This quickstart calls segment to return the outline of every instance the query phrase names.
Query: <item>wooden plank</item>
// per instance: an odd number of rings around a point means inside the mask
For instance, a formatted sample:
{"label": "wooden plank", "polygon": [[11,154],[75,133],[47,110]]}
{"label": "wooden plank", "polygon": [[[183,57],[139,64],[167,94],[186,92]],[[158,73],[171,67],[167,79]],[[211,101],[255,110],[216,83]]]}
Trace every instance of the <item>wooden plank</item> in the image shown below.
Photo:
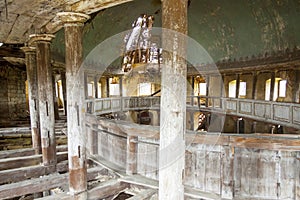
{"label": "wooden plank", "polygon": [[194,188],[189,187],[185,187],[184,190],[185,197],[189,197],[197,199],[214,200],[221,200],[221,199],[220,195],[219,195],[212,193],[208,192],[204,192],[200,190],[198,190]]}
{"label": "wooden plank", "polygon": [[40,164],[42,161],[42,155],[33,155],[31,156],[18,157],[12,158],[1,159],[0,162],[0,171],[9,169],[18,168],[24,166],[31,166]]}
{"label": "wooden plank", "polygon": [[[63,186],[68,185],[69,181],[69,174],[51,174],[53,175],[48,175],[43,177],[31,179],[32,180],[27,180],[16,183],[8,184],[0,186],[0,199],[6,199],[21,196],[26,194],[30,194],[44,191]],[[98,167],[94,168],[92,168],[88,169],[88,181],[91,180],[95,179],[99,174],[105,173],[105,169]]]}
{"label": "wooden plank", "polygon": [[[27,179],[33,178],[37,178],[46,174],[49,172],[53,171],[53,166],[44,166],[38,165],[36,166],[31,166],[14,169],[12,169],[0,171],[0,175],[1,179],[0,180],[0,184],[16,182],[23,181]],[[57,164],[57,172],[62,173],[67,172],[68,170],[68,162],[66,161],[62,162]]]}
{"label": "wooden plank", "polygon": [[158,181],[156,180],[150,179],[140,175],[131,175],[133,176],[128,176],[122,177],[119,179],[122,183],[123,182],[127,183],[141,186],[153,189],[158,189]]}
{"label": "wooden plank", "polygon": [[[6,170],[10,169],[23,167],[37,165],[41,163],[42,161],[42,155],[30,155],[32,156],[28,156],[9,158],[1,159],[0,162],[0,171],[2,170]],[[58,152],[57,155],[57,161],[60,162],[67,159],[68,155],[68,153],[66,152]]]}
{"label": "wooden plank", "polygon": [[[33,148],[22,148],[24,149],[8,150],[4,151],[0,151],[0,159],[9,158],[19,157],[28,156],[34,155],[35,153]],[[67,145],[61,145],[57,146],[57,152],[62,152],[67,151]]]}
{"label": "wooden plank", "polygon": [[23,181],[21,182],[4,185],[0,186],[0,199],[6,199],[20,196],[31,193],[35,193],[48,190],[54,188],[63,186],[67,184],[68,184],[68,174],[53,174],[51,175],[45,176],[43,177],[30,180]]}
{"label": "wooden plank", "polygon": [[34,155],[35,152],[33,148],[26,148],[24,149],[10,150],[4,151],[0,151],[0,159],[10,158],[17,157],[29,156]]}
{"label": "wooden plank", "polygon": [[[140,175],[131,175],[133,176],[128,176],[120,178],[119,180],[126,183],[145,187],[155,190],[159,189],[158,188],[158,181],[151,179],[145,177]],[[221,199],[220,195],[208,192],[204,192],[201,190],[189,187],[190,186],[185,186],[184,189],[184,193],[186,197],[188,197],[200,199]]]}
{"label": "wooden plank", "polygon": [[111,179],[100,184],[96,187],[88,191],[88,199],[91,200],[105,199],[106,198],[114,195],[119,193],[129,187],[129,185],[125,183],[121,183],[118,179]]}
{"label": "wooden plank", "polygon": [[119,176],[122,177],[126,176],[125,168],[121,168],[121,167],[112,163],[108,161],[104,158],[100,156],[96,155],[90,155],[88,159],[101,166],[109,170],[114,172],[115,173]]}
{"label": "wooden plank", "polygon": [[157,193],[157,190],[152,189],[148,189],[144,191],[143,191],[136,195],[132,197],[127,199],[128,200],[145,200],[150,198],[155,194]]}

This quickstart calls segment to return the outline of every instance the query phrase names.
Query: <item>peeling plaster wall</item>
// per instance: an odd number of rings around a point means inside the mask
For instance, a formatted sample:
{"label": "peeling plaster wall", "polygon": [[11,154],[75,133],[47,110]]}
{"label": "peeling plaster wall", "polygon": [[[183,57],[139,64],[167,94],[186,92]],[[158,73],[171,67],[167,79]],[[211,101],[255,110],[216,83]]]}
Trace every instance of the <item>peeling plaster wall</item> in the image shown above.
{"label": "peeling plaster wall", "polygon": [[[284,50],[287,48],[293,49],[295,46],[300,48],[300,28],[298,20],[300,16],[300,2],[296,0],[284,0],[280,1],[266,0],[262,1],[258,0],[229,0],[225,1],[211,0],[191,0],[188,10],[188,34],[202,45],[215,61],[226,59],[238,59],[241,57],[270,53],[274,51]],[[116,34],[126,30],[131,29],[132,22],[141,14],[151,14],[155,16],[154,27],[161,27],[161,5],[160,0],[151,0],[147,1],[141,0],[134,1],[103,10],[96,14],[92,14],[92,19],[85,26],[84,43],[84,52],[85,56],[97,45],[106,39]],[[53,52],[56,52],[54,57],[62,59],[64,55],[64,35],[62,30],[57,33],[53,43]]]}

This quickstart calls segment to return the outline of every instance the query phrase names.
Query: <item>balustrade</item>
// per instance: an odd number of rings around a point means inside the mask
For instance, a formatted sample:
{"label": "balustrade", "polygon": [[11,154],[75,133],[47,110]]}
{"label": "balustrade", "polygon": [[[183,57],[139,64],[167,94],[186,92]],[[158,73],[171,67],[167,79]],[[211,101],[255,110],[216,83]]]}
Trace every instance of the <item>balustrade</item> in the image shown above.
{"label": "balustrade", "polygon": [[[187,108],[188,110],[201,111],[216,112],[248,118],[259,121],[263,121],[267,123],[272,123],[295,128],[300,129],[300,104],[257,100],[233,98],[216,97],[200,96],[188,96]],[[96,99],[90,99],[86,100],[88,111],[88,113],[97,115],[106,114],[114,112],[124,112],[132,110],[154,110],[160,109],[160,96],[155,96],[153,97],[120,97]]]}

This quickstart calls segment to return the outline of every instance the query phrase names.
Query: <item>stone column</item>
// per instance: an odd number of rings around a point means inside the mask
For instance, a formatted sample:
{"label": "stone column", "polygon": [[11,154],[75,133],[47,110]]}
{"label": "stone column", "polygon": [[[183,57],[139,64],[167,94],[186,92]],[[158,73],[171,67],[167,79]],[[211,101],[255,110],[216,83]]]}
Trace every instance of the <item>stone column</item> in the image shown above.
{"label": "stone column", "polygon": [[[162,27],[170,31],[164,30],[162,34],[163,52],[162,80],[161,83],[162,88],[161,95],[160,143],[159,152],[159,199],[168,200],[184,200],[184,189],[183,185],[185,158],[185,143],[186,121],[186,109],[187,65],[185,60],[186,48],[186,40],[182,37],[179,36],[179,32],[187,35],[187,0],[162,0]],[[175,32],[170,32],[171,29]]]}
{"label": "stone column", "polygon": [[54,36],[49,34],[35,34],[30,36],[29,44],[35,44],[36,48],[37,73],[38,87],[39,108],[40,124],[41,141],[43,160],[43,164],[46,166],[54,165],[55,167],[57,161],[56,156],[56,145],[54,123],[55,123],[54,114],[53,88],[52,69],[50,59],[50,43]]}
{"label": "stone column", "polygon": [[64,24],[66,52],[65,56],[66,68],[66,77],[67,99],[67,105],[68,141],[68,148],[69,170],[69,186],[70,194],[77,199],[87,199],[87,174],[86,151],[87,134],[85,130],[85,117],[86,107],[84,101],[85,97],[84,88],[84,72],[80,69],[82,62],[83,55],[82,42],[82,31],[84,24],[89,18],[89,16],[81,13],[64,12],[56,14]]}
{"label": "stone column", "polygon": [[36,154],[40,154],[41,152],[41,139],[39,127],[40,122],[39,119],[39,111],[38,90],[37,74],[36,53],[36,49],[33,47],[22,47],[22,49],[25,53],[26,65],[27,76],[28,86],[29,104],[30,116],[31,127],[32,137],[32,146],[34,149]]}

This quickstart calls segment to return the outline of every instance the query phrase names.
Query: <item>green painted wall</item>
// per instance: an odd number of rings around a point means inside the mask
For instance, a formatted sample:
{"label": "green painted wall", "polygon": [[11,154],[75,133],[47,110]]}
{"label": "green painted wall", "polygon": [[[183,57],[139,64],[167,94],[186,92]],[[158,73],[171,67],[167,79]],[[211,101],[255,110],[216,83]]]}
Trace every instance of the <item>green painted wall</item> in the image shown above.
{"label": "green painted wall", "polygon": [[[256,55],[274,51],[283,50],[287,48],[293,49],[295,46],[300,47],[300,0],[191,0],[188,10],[189,30],[189,36],[198,41],[207,51],[215,61],[229,58],[233,59],[248,56]],[[161,5],[160,0],[135,0],[135,1],[104,10],[92,16],[92,20],[87,23],[84,29],[84,54],[85,56],[97,45],[109,37],[126,30],[130,29],[133,21],[142,13],[154,15],[155,19],[154,26],[161,27]],[[54,53],[54,57],[61,60],[64,55],[64,35],[62,30],[56,34],[56,37],[52,44],[52,48]]]}

